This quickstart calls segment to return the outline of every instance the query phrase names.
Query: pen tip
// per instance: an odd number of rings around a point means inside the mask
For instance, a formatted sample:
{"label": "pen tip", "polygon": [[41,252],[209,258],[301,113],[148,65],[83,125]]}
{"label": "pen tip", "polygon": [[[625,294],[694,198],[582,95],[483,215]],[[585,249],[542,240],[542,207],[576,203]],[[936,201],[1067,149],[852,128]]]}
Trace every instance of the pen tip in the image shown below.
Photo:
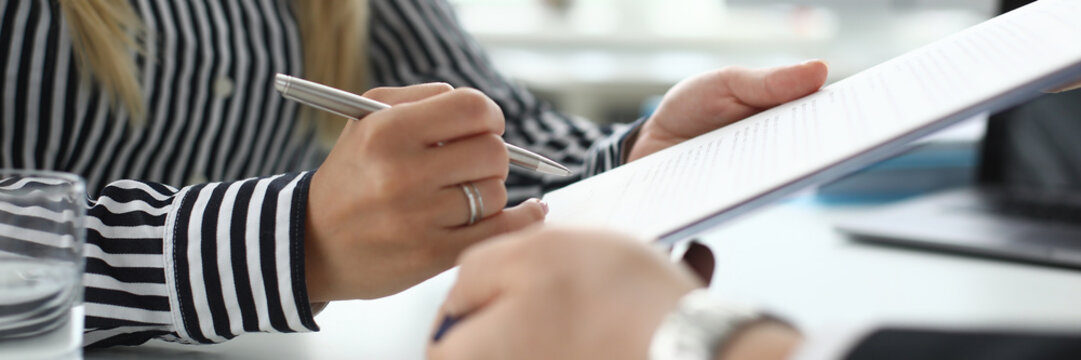
{"label": "pen tip", "polygon": [[566,177],[571,175],[572,173],[570,170],[563,166],[558,164],[553,165],[543,162],[537,163],[537,171],[548,174]]}

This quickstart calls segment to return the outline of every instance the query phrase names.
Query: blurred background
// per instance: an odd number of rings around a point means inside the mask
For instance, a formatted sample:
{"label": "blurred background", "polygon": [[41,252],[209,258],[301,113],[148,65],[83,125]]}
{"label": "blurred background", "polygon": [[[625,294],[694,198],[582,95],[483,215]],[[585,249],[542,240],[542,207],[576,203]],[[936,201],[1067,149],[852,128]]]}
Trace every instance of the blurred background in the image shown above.
{"label": "blurred background", "polygon": [[580,0],[453,0],[464,26],[488,49],[498,68],[567,112],[601,122],[631,122],[652,106],[651,97],[660,95],[682,78],[727,65],[762,66],[784,65],[814,58],[826,59],[831,65],[831,81],[841,79],[914,48],[992,17],[998,5],[995,0]]}
{"label": "blurred background", "polygon": [[[568,112],[600,122],[630,122],[649,112],[658,97],[679,80],[698,73],[730,65],[759,67],[785,65],[819,57],[831,63],[831,81],[842,79],[891,58],[985,20],[996,14],[1000,0],[452,0],[465,27],[481,42],[502,72]],[[885,202],[945,188],[972,185],[988,116],[982,116],[924,142],[907,153],[793,199],[777,215],[750,217],[711,236],[722,267],[716,274],[714,291],[739,299],[757,299],[802,314],[805,323],[826,326],[869,319],[937,320],[980,319],[992,321],[1027,319],[1049,323],[1073,321],[1077,316],[1061,317],[1065,309],[1076,309],[1076,297],[1061,295],[1077,289],[1075,273],[896,251],[860,246],[835,233],[830,224],[845,212],[844,205]],[[317,318],[323,332],[303,334],[265,334],[244,336],[224,344],[198,348],[158,345],[166,354],[173,352],[192,359],[218,359],[201,349],[238,349],[254,358],[357,358],[422,359],[436,310],[455,278],[455,269],[399,294],[376,300],[334,303]],[[1076,134],[1081,134],[1081,123],[1055,112],[1050,121],[1019,122],[1028,126],[1047,126],[1034,133],[1064,134],[1063,148],[1040,146],[1055,143],[1037,135],[1009,142],[1017,152],[1037,157],[1010,167],[1038,180],[1066,179],[1032,169],[1073,169],[1071,181],[1081,192],[1081,160],[1074,155],[1060,165],[1026,165],[1057,157],[1048,154],[1081,154]],[[120,348],[97,358],[142,359],[148,350]],[[1034,134],[1031,130],[1009,128],[998,133]],[[1070,129],[1059,128],[1059,117],[1075,125]],[[1081,104],[1081,99],[1066,99],[1073,104]],[[821,208],[840,209],[840,215]]]}
{"label": "blurred background", "polygon": [[[669,87],[689,76],[730,65],[765,67],[792,64],[811,59],[823,59],[831,64],[830,82],[840,80],[901,54],[996,16],[1001,1],[997,0],[452,0],[464,25],[489,52],[498,69],[564,111],[601,123],[630,122],[650,114]],[[976,170],[979,142],[986,130],[986,115],[924,140],[911,151],[836,182],[818,187],[816,201],[837,204],[891,201],[923,193],[972,184]]]}

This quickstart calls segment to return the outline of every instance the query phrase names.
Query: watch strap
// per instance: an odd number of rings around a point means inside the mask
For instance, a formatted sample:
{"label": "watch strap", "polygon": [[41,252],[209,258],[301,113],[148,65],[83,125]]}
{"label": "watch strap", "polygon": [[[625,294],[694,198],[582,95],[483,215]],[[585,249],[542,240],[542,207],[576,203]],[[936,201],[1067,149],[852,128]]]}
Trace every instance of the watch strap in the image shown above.
{"label": "watch strap", "polygon": [[718,352],[733,335],[746,325],[766,319],[756,308],[735,302],[725,301],[711,297],[706,289],[697,289],[682,297],[675,309],[664,318],[655,332],[650,345],[649,354],[651,360],[713,360]]}

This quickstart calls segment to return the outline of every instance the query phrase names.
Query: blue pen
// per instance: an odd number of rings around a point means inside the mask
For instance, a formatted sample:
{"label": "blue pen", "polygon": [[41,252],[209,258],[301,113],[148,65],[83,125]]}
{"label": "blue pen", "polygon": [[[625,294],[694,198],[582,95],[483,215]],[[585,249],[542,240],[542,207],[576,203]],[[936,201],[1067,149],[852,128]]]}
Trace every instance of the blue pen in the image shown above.
{"label": "blue pen", "polygon": [[460,317],[457,317],[449,315],[446,315],[443,320],[440,324],[433,337],[433,342],[437,342],[454,326],[461,320],[464,318]]}

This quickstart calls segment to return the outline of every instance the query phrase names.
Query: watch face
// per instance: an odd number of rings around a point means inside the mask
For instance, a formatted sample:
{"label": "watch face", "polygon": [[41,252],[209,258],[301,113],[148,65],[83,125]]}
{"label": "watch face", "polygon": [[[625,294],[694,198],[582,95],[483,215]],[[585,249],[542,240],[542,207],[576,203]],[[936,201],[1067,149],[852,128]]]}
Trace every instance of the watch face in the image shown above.
{"label": "watch face", "polygon": [[675,310],[666,316],[654,335],[650,349],[650,355],[652,360],[712,360],[719,345],[723,343],[733,330],[761,316],[754,309],[736,304],[727,304],[709,297],[705,290],[697,290],[683,297]]}

